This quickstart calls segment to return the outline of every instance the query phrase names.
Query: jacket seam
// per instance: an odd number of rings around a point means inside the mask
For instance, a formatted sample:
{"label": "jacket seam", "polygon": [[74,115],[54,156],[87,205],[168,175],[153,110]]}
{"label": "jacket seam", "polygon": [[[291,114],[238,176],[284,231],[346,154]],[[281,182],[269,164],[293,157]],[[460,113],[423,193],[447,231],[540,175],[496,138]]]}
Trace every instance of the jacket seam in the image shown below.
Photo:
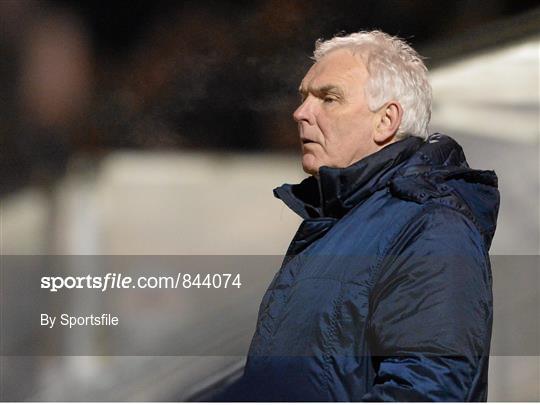
{"label": "jacket seam", "polygon": [[[277,331],[279,322],[278,323],[279,318],[282,314],[281,310],[276,317],[269,317],[268,313],[267,313],[272,305],[276,305],[276,291],[281,290],[280,288],[270,288],[269,286],[268,291],[270,292],[270,296],[268,297],[267,306],[259,309],[264,311],[264,319],[257,319],[257,324],[262,324],[266,323],[270,329],[270,333],[263,339],[266,339],[268,343],[267,351],[270,352],[273,350],[275,342],[274,341],[274,337]],[[290,261],[286,264],[283,264],[276,274],[274,279],[271,281],[270,286],[279,280],[283,275],[285,268],[289,265]],[[298,257],[297,262],[293,265],[297,268],[303,265],[304,261],[302,256],[299,255],[294,258]],[[255,335],[260,331],[256,328]]]}
{"label": "jacket seam", "polygon": [[415,215],[398,230],[384,249],[378,257],[372,267],[371,274],[369,280],[369,304],[370,316],[371,314],[371,305],[372,295],[373,289],[375,285],[376,279],[380,271],[380,267],[385,256],[386,257],[388,252],[395,244],[398,238],[402,233],[404,229],[408,228],[411,224],[419,218],[437,207],[433,205],[429,205],[428,207],[423,208],[420,212]]}
{"label": "jacket seam", "polygon": [[323,392],[328,393],[329,398],[330,396],[329,384],[331,378],[330,374],[331,356],[330,351],[332,346],[332,342],[335,341],[337,325],[338,323],[338,312],[341,306],[343,301],[344,291],[344,287],[343,282],[339,281],[341,283],[340,292],[335,304],[331,319],[330,330],[324,344],[325,348],[324,352],[323,357],[325,361],[324,366],[324,371]]}

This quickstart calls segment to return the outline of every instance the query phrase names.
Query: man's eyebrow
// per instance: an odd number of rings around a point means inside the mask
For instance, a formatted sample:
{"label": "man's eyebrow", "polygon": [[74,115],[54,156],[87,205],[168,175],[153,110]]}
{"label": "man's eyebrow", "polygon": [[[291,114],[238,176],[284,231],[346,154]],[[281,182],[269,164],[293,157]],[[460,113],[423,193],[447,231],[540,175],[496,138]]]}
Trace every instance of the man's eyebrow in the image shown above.
{"label": "man's eyebrow", "polygon": [[306,89],[301,86],[299,88],[299,92],[302,96],[310,92],[316,95],[326,94],[331,93],[335,93],[339,95],[343,95],[343,91],[339,86],[331,84],[330,84],[319,87],[317,87]]}

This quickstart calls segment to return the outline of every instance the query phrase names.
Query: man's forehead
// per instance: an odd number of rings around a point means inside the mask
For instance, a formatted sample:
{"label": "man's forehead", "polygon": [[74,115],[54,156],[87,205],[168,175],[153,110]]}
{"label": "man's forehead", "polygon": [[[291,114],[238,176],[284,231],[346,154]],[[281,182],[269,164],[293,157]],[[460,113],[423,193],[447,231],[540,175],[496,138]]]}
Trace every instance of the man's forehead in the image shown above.
{"label": "man's forehead", "polygon": [[361,58],[350,51],[346,49],[339,49],[329,53],[320,60],[312,65],[301,82],[299,88],[301,92],[305,91],[309,88],[317,88],[330,85],[339,86],[340,84],[344,85],[351,80],[363,80],[364,77],[367,77],[367,70]]}

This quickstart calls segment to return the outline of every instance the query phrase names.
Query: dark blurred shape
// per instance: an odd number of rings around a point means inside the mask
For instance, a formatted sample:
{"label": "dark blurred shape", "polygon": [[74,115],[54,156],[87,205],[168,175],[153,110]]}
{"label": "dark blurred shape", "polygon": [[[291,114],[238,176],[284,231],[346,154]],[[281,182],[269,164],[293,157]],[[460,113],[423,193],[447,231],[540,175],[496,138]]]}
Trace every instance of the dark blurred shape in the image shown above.
{"label": "dark blurred shape", "polygon": [[[77,137],[81,138],[85,136],[81,131],[88,112],[92,95],[92,58],[88,48],[89,40],[78,17],[73,12],[40,10],[34,3],[27,2],[27,7],[8,8],[13,24],[22,23],[24,29],[9,38],[16,43],[16,49],[9,49],[9,41],[6,45],[6,53],[15,51],[16,61],[16,87],[9,87],[6,105],[9,116],[3,121],[8,132],[2,140],[6,147],[6,157],[2,160],[3,166],[7,166],[7,183],[2,182],[2,190],[9,189],[27,180],[45,183],[52,181],[61,174],[71,153],[75,151],[74,147]],[[10,61],[4,64],[14,63]]]}

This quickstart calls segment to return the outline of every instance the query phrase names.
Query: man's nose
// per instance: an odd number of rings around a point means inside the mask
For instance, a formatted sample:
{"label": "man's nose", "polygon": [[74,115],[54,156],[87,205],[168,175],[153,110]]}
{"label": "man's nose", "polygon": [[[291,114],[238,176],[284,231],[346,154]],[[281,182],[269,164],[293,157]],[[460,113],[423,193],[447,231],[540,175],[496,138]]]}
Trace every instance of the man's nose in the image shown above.
{"label": "man's nose", "polygon": [[311,97],[307,97],[302,103],[294,112],[293,115],[294,120],[299,123],[299,122],[304,121],[312,125],[314,121],[313,111],[313,107],[312,103],[309,99]]}

